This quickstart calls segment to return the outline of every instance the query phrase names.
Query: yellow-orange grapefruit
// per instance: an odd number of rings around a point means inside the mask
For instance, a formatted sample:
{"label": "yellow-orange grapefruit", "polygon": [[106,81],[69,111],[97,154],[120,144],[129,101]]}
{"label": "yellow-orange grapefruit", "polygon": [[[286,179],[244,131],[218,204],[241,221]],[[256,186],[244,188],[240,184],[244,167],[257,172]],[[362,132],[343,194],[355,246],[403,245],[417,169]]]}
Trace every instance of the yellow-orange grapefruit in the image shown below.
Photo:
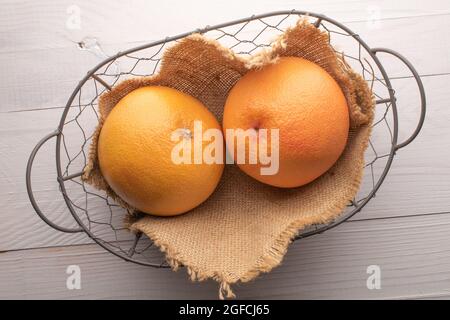
{"label": "yellow-orange grapefruit", "polygon": [[127,203],[141,211],[151,214],[163,216],[178,215],[196,207],[207,199],[217,186],[223,171],[223,163],[178,164],[172,160],[172,150],[178,142],[170,137],[174,131],[181,130],[186,133],[184,137],[192,146],[192,153],[194,150],[191,133],[194,132],[194,121],[201,121],[203,131],[211,128],[220,129],[220,125],[212,113],[199,100],[172,88],[160,86],[148,86],[134,90],[120,100],[108,116],[101,130],[98,142],[98,156],[101,172],[112,189]]}
{"label": "yellow-orange grapefruit", "polygon": [[[349,114],[346,99],[338,83],[322,68],[316,64],[304,59],[296,57],[283,57],[276,62],[257,70],[253,70],[244,75],[231,90],[225,104],[223,122],[223,129],[250,129],[256,132],[261,129],[279,129],[279,169],[277,173],[272,175],[262,175],[260,169],[265,166],[259,161],[255,164],[238,164],[243,171],[252,177],[264,183],[279,187],[296,187],[304,185],[316,179],[329,169],[337,160],[345,148],[349,127]],[[236,142],[233,150],[228,151],[236,153]],[[248,154],[248,141],[247,139],[246,150]]]}

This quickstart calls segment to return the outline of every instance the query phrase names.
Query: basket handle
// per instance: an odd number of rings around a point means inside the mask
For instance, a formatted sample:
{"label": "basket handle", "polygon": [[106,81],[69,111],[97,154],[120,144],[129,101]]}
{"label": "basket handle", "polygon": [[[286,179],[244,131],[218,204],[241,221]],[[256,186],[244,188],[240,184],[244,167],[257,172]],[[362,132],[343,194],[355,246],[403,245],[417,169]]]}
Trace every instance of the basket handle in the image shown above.
{"label": "basket handle", "polygon": [[395,148],[397,150],[406,146],[414,140],[419,133],[423,125],[425,117],[426,111],[426,99],[424,87],[420,77],[418,73],[411,63],[403,56],[397,52],[393,50],[385,48],[374,48],[370,50],[375,54],[379,52],[386,53],[392,55],[404,63],[411,72],[417,84],[420,95],[421,111],[419,121],[414,131],[409,138],[402,142],[396,145]]}
{"label": "basket handle", "polygon": [[27,164],[26,173],[26,180],[27,192],[31,203],[36,212],[43,221],[53,228],[60,231],[68,233],[76,233],[84,230],[81,228],[70,228],[62,227],[53,222],[45,216],[39,207],[34,197],[32,188],[31,183],[31,172],[34,159],[40,148],[50,139],[59,135],[59,131],[55,131],[47,135],[40,140],[34,148],[31,153]]}

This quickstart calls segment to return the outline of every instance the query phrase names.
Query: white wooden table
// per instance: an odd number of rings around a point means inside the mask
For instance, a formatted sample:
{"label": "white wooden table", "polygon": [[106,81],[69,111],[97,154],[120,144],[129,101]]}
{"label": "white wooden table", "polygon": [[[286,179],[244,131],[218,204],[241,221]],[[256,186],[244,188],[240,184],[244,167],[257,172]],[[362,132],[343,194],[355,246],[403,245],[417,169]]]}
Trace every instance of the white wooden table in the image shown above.
{"label": "white wooden table", "polygon": [[[85,73],[102,59],[97,55],[79,49],[76,43],[87,37],[97,38],[106,54],[192,29],[264,12],[285,9],[307,10],[325,14],[345,24],[360,34],[371,47],[384,46],[398,51],[410,59],[422,76],[428,99],[428,115],[421,134],[411,145],[401,151],[395,159],[389,175],[374,199],[354,218],[331,231],[294,243],[281,266],[251,283],[239,285],[235,288],[239,298],[450,298],[450,106],[450,5],[448,0],[357,1],[353,0],[278,1],[270,0],[183,1],[179,0],[151,1],[137,0],[129,1],[45,0],[37,2],[29,0],[1,0],[0,21],[0,208],[0,298],[29,298],[96,299],[125,298],[130,299],[217,298],[217,286],[214,282],[191,283],[183,271],[158,270],[127,263],[104,251],[82,234],[68,235],[52,230],[39,219],[30,205],[25,187],[25,168],[28,155],[38,139],[55,129],[68,96]],[[54,174],[54,145],[45,148],[37,162],[33,182],[40,205],[58,222],[68,225],[72,221],[58,192]],[[400,138],[407,136],[414,127],[418,112],[406,95],[401,104]],[[75,264],[82,269],[82,286],[80,290],[67,290],[66,285],[66,267]],[[381,289],[367,289],[367,268],[372,264],[381,268]],[[408,84],[401,70],[394,70],[394,84],[401,89]],[[80,21],[72,20],[80,8]]]}

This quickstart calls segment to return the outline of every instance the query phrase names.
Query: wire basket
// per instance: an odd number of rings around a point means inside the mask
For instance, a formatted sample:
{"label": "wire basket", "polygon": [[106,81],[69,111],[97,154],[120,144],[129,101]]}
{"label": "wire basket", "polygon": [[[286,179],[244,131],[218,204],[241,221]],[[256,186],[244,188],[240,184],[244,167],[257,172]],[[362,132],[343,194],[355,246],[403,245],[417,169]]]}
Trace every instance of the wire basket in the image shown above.
{"label": "wire basket", "polygon": [[[371,139],[365,154],[365,165],[363,182],[357,195],[337,219],[328,224],[315,225],[301,231],[295,239],[300,239],[333,228],[348,219],[361,210],[376,193],[388,172],[396,151],[412,142],[419,132],[424,121],[426,105],[424,89],[420,77],[412,65],[402,56],[395,51],[383,48],[371,48],[356,34],[340,23],[323,15],[293,10],[273,12],[207,27],[160,40],[118,53],[106,59],[91,70],[87,74],[79,83],[68,100],[56,130],[40,140],[30,155],[26,171],[27,190],[32,204],[38,215],[50,226],[57,230],[68,233],[84,232],[97,243],[111,253],[128,261],[152,267],[168,267],[162,254],[153,245],[152,241],[141,233],[133,234],[124,227],[123,220],[126,211],[104,193],[83,182],[80,177],[86,164],[91,140],[99,118],[97,107],[99,96],[124,79],[140,76],[149,76],[158,72],[159,64],[165,48],[171,44],[194,33],[199,33],[216,40],[241,55],[252,55],[262,49],[270,46],[275,37],[283,32],[301,18],[309,19],[316,27],[328,33],[330,43],[344,58],[347,63],[366,80],[376,100],[376,107]],[[31,179],[31,173],[34,159],[42,145],[52,138],[56,138],[56,179],[68,210],[79,226],[75,228],[62,227],[50,219],[41,211],[33,194]],[[398,143],[398,118],[395,91],[377,53],[389,54],[395,57],[408,68],[416,82],[420,96],[420,115],[418,124],[411,136],[403,142]]]}

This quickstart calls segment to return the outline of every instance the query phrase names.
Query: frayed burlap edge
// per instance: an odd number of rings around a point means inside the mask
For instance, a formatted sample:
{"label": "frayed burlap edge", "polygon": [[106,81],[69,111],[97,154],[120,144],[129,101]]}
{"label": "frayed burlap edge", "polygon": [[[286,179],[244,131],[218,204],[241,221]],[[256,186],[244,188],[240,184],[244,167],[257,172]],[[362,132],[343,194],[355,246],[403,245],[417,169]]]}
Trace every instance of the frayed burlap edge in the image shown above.
{"label": "frayed burlap edge", "polygon": [[[101,119],[94,135],[90,151],[88,164],[84,170],[83,180],[103,190],[122,206],[128,210],[127,223],[130,229],[135,232],[142,231],[165,253],[167,261],[175,271],[181,266],[185,266],[192,281],[202,281],[208,279],[212,279],[220,283],[219,295],[220,299],[235,297],[229,285],[239,281],[246,282],[254,279],[261,273],[269,272],[281,263],[289,245],[300,230],[311,225],[331,222],[343,211],[348,203],[348,198],[353,198],[359,188],[363,174],[364,158],[364,153],[368,145],[372,122],[374,101],[370,91],[364,79],[349,68],[341,55],[329,47],[329,54],[334,56],[335,65],[324,67],[340,85],[346,97],[350,112],[351,128],[360,128],[359,134],[364,130],[365,139],[358,151],[359,162],[354,165],[359,169],[358,174],[352,182],[348,192],[348,197],[343,197],[319,217],[315,216],[310,216],[291,222],[279,236],[275,238],[268,251],[257,260],[253,268],[238,279],[234,279],[231,275],[214,272],[205,272],[194,266],[190,266],[184,257],[178,253],[176,249],[159,239],[158,235],[146,229],[144,225],[139,223],[141,215],[135,213],[134,209],[117,196],[104,180],[98,166],[96,150],[96,144],[103,122],[110,110],[102,110],[102,102],[111,92],[101,96],[99,102]],[[199,35],[194,35],[184,39],[187,41],[192,40],[201,41],[206,45],[214,46],[223,56],[235,62],[237,71],[243,73],[249,70],[260,68],[269,63],[275,63],[280,56],[301,56],[311,61],[311,57],[303,56],[298,52],[307,42],[294,45],[287,43],[286,39],[294,33],[312,34],[316,37],[328,42],[328,34],[320,31],[305,21],[300,21],[296,26],[288,30],[274,42],[270,49],[265,50],[249,59],[245,60],[235,55],[232,51],[221,46],[218,42],[207,39]],[[115,86],[113,90],[120,93],[115,99],[119,100],[129,92],[139,87],[149,85],[163,85],[158,74],[154,76],[127,80]],[[177,46],[167,50],[176,50]]]}
{"label": "frayed burlap edge", "polygon": [[[276,238],[270,246],[270,250],[260,257],[252,269],[238,279],[233,279],[231,275],[214,272],[208,273],[188,264],[186,260],[173,248],[166,243],[160,240],[156,234],[146,229],[145,225],[139,225],[139,220],[130,226],[133,232],[144,231],[155,244],[166,256],[167,261],[174,271],[178,270],[180,266],[184,266],[189,276],[192,281],[203,281],[208,279],[212,279],[220,283],[219,294],[219,299],[231,298],[235,298],[231,285],[239,282],[248,282],[255,279],[260,274],[269,272],[281,263],[286,253],[289,246],[300,230],[312,225],[329,223],[337,218],[335,212],[342,212],[348,204],[347,198],[352,198],[359,188],[363,174],[363,170],[360,170],[358,176],[352,183],[352,187],[349,191],[348,197],[342,197],[342,201],[329,208],[328,212],[322,214],[328,218],[319,219],[315,216],[309,216],[309,217],[294,221]],[[368,139],[365,144],[360,148],[360,156],[361,160],[359,166],[363,167],[364,163],[363,156],[368,144]],[[371,127],[367,127],[368,133],[370,136]]]}

